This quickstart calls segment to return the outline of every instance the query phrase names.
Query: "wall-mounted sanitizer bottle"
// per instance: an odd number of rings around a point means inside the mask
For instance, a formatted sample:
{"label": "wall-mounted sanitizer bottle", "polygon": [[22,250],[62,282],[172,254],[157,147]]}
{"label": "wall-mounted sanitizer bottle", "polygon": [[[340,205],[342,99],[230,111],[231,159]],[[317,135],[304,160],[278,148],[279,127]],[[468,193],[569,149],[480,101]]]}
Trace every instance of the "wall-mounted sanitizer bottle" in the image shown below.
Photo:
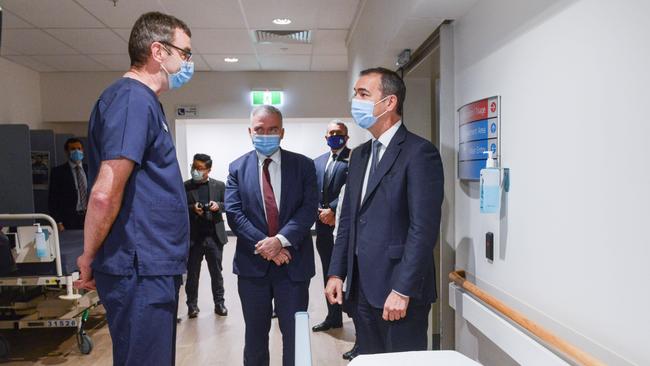
{"label": "wall-mounted sanitizer bottle", "polygon": [[488,155],[486,162],[486,167],[480,171],[480,212],[484,214],[498,213],[500,204],[500,170],[496,167],[496,163],[493,157],[493,151],[489,150],[483,153]]}
{"label": "wall-mounted sanitizer bottle", "polygon": [[46,242],[45,235],[39,223],[33,225],[37,226],[36,227],[35,240],[36,256],[42,261],[50,261],[50,249]]}

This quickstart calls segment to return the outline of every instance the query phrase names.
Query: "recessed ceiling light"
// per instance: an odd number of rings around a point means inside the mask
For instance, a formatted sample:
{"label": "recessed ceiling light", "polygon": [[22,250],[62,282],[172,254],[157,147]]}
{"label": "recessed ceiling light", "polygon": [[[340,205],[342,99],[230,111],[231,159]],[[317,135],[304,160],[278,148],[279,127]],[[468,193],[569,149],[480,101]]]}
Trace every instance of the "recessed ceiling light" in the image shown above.
{"label": "recessed ceiling light", "polygon": [[287,25],[292,23],[292,21],[290,19],[286,18],[277,18],[273,20],[273,23],[277,25]]}
{"label": "recessed ceiling light", "polygon": [[235,63],[239,61],[239,59],[234,57],[227,57],[223,59],[225,60],[224,61],[228,63]]}

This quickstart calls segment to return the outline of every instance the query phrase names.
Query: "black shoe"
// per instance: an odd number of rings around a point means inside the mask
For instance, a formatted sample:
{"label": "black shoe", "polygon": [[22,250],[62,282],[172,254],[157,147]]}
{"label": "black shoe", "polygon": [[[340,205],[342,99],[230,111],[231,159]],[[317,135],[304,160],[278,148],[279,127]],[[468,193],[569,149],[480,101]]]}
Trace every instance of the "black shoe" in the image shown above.
{"label": "black shoe", "polygon": [[196,318],[198,315],[200,311],[198,307],[197,307],[192,306],[188,307],[188,317],[191,318]]}
{"label": "black shoe", "polygon": [[330,329],[336,328],[340,328],[342,327],[342,323],[332,323],[326,320],[319,324],[318,324],[311,328],[313,332],[317,332],[326,331]]}
{"label": "black shoe", "polygon": [[342,355],[342,358],[350,361],[359,355],[359,348],[358,344],[355,343],[352,349]]}
{"label": "black shoe", "polygon": [[222,316],[227,316],[228,314],[228,310],[223,303],[215,305],[215,307],[214,311],[217,315]]}

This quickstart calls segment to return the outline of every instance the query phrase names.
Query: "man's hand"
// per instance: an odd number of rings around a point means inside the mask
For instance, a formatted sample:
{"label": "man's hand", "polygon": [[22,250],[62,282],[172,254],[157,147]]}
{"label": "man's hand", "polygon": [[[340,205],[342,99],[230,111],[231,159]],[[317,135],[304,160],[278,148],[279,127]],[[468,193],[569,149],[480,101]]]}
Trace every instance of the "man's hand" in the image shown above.
{"label": "man's hand", "polygon": [[410,298],[408,297],[397,294],[395,291],[391,291],[391,292],[387,298],[384,305],[382,318],[386,321],[394,321],[402,319],[406,316],[407,310],[409,303]]}
{"label": "man's hand", "polygon": [[281,249],[283,248],[281,243],[279,239],[275,237],[269,237],[271,238],[266,238],[258,242],[255,246],[257,253],[267,260],[271,260],[280,253]]}
{"label": "man's hand", "polygon": [[280,266],[284,264],[288,264],[292,258],[290,253],[286,248],[282,248],[280,252],[276,256],[272,258],[272,261],[278,266]]}
{"label": "man's hand", "polygon": [[327,299],[330,304],[335,304],[335,303],[339,304],[339,305],[343,303],[343,293],[342,289],[343,285],[343,281],[339,278],[334,276],[330,276],[327,282],[325,289],[325,294]]}
{"label": "man's hand", "polygon": [[57,227],[59,232],[63,232],[65,229],[64,225],[61,223],[57,223]]}
{"label": "man's hand", "polygon": [[219,211],[220,208],[217,202],[213,201],[210,201],[209,204],[209,210],[213,212],[215,212]]}
{"label": "man's hand", "polygon": [[95,280],[93,276],[91,266],[93,259],[83,254],[77,259],[78,268],[80,272],[80,279],[73,283],[74,288],[81,289],[91,290],[95,290],[96,288]]}
{"label": "man's hand", "polygon": [[330,208],[326,208],[328,209],[319,209],[319,220],[323,223],[330,226],[334,226],[335,224],[335,212]]}
{"label": "man's hand", "polygon": [[199,202],[195,203],[193,207],[193,211],[199,216],[202,216],[204,212],[202,208],[199,207]]}

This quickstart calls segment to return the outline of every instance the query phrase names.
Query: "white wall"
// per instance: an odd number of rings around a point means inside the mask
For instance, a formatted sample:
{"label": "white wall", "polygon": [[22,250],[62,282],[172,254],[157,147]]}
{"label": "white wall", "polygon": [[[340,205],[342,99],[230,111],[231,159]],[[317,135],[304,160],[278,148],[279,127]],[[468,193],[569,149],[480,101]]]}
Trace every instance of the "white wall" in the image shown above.
{"label": "white wall", "polygon": [[[496,94],[502,96],[502,164],[512,171],[511,191],[505,201],[501,219],[479,215],[477,184],[456,183],[455,201],[457,267],[469,271],[480,285],[558,334],[611,365],[650,365],[650,294],[648,290],[650,247],[647,237],[650,177],[650,145],[647,141],[650,131],[645,109],[649,99],[650,66],[650,2],[638,0],[607,1],[603,0],[553,1],[485,0],[454,24],[455,74],[455,106]],[[501,364],[494,357],[495,347],[472,332],[471,327],[459,321],[456,328],[457,348],[488,365]],[[484,258],[484,236],[487,229],[495,233],[495,260],[491,264]]]}
{"label": "white wall", "polygon": [[38,73],[0,57],[0,124],[10,124],[14,123],[26,124],[35,129],[39,128],[42,120],[41,113],[40,82],[40,77]]}
{"label": "white wall", "polygon": [[[178,159],[184,179],[189,179],[189,167],[192,162],[193,155],[197,153],[207,153],[213,158],[213,165],[210,177],[224,181],[227,177],[229,164],[237,158],[253,149],[247,129],[250,124],[249,119],[202,119],[200,120],[177,120],[176,131],[176,142]],[[285,136],[281,143],[282,148],[314,158],[330,150],[329,149],[324,138],[327,125],[333,118],[284,118]],[[368,132],[357,127],[350,119],[342,118],[349,129],[350,139],[347,146],[353,148],[366,141],[370,138]]]}
{"label": "white wall", "polygon": [[[284,91],[285,101],[281,108],[286,118],[319,118],[329,116],[349,116],[349,110],[347,74],[343,72],[197,72],[189,84],[180,89],[163,94],[161,100],[170,123],[173,127],[175,105],[183,104],[194,104],[199,106],[199,118],[226,118],[230,119],[247,118],[251,108],[249,92],[257,88],[280,89]],[[123,74],[107,72],[105,73],[44,73],[41,78],[43,106],[43,121],[54,122],[87,121],[96,100],[104,88]]]}

